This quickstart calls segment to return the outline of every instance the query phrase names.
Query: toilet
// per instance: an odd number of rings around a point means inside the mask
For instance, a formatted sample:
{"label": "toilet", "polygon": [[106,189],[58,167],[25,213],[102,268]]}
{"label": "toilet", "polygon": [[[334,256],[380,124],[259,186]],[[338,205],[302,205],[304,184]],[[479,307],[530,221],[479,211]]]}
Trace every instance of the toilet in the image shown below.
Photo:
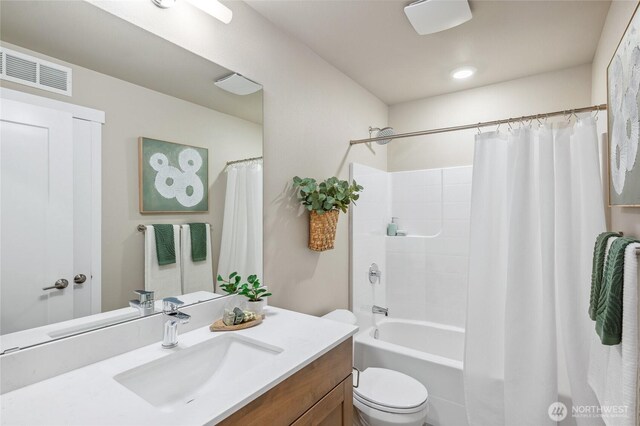
{"label": "toilet", "polygon": [[[428,392],[422,383],[407,375],[394,370],[383,368],[369,367],[360,373],[358,378],[354,378],[354,394],[353,403],[357,411],[359,423],[365,426],[391,426],[395,425],[414,426],[421,426],[425,423],[428,409]],[[356,325],[357,320],[354,314],[348,310],[340,309],[326,314],[323,318],[345,323]]]}

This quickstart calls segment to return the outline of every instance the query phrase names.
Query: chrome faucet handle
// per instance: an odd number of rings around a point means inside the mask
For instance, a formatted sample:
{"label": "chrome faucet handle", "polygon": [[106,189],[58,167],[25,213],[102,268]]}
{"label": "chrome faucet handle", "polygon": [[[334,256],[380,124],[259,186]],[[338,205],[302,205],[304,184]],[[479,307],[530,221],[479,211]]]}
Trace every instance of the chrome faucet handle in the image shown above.
{"label": "chrome faucet handle", "polygon": [[140,290],[134,290],[134,293],[138,294],[140,303],[149,302],[153,302],[154,300],[154,291]]}
{"label": "chrome faucet handle", "polygon": [[163,314],[167,319],[164,325],[164,333],[162,347],[165,348],[172,348],[177,346],[178,338],[178,323],[185,324],[189,322],[191,316],[178,310],[178,308],[184,304],[184,302],[174,297],[163,298]]}
{"label": "chrome faucet handle", "polygon": [[168,297],[163,299],[163,312],[166,314],[173,314],[178,312],[178,308],[183,305],[184,305],[184,302],[179,299],[175,297]]}
{"label": "chrome faucet handle", "polygon": [[135,308],[139,310],[141,316],[149,315],[154,313],[154,291],[138,290],[133,291],[139,295],[139,299],[134,299],[129,301],[130,307]]}

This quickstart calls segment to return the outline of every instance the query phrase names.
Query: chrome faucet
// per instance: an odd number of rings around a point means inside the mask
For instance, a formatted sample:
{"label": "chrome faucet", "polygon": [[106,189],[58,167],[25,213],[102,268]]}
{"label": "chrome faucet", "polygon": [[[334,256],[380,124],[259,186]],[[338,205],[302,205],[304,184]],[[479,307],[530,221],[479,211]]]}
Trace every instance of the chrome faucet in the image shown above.
{"label": "chrome faucet", "polygon": [[184,324],[188,323],[191,317],[189,315],[179,311],[178,308],[185,303],[174,297],[163,298],[163,315],[168,318],[164,325],[164,334],[162,346],[164,348],[172,348],[178,345],[178,324],[180,323]]}
{"label": "chrome faucet", "polygon": [[133,291],[139,295],[139,300],[136,299],[128,301],[130,306],[139,310],[141,316],[146,316],[154,313],[154,292],[152,291],[138,290]]}
{"label": "chrome faucet", "polygon": [[376,305],[373,305],[372,309],[372,313],[375,314],[383,314],[386,316],[388,316],[388,308],[384,308]]}

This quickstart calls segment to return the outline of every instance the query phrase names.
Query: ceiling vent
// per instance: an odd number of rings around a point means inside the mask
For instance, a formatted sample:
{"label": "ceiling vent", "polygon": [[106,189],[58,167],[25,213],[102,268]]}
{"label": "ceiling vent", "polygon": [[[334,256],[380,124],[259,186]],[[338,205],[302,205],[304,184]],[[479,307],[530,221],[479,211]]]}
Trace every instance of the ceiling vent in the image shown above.
{"label": "ceiling vent", "polygon": [[472,18],[470,7],[467,0],[419,0],[410,4],[404,8],[405,14],[416,31],[420,35],[430,34],[446,30],[462,24]]}
{"label": "ceiling vent", "polygon": [[63,94],[68,96],[72,96],[72,69],[56,64],[28,55],[11,50],[4,47],[0,47],[0,79],[17,83],[56,93]]}

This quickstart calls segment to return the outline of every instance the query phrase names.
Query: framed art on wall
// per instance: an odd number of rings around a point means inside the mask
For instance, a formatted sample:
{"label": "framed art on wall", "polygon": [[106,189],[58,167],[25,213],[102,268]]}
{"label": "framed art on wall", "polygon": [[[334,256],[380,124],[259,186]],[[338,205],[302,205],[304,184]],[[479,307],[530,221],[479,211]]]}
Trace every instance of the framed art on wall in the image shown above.
{"label": "framed art on wall", "polygon": [[208,212],[208,149],[163,141],[144,137],[139,137],[139,204],[141,213],[163,213]]}
{"label": "framed art on wall", "polygon": [[627,27],[611,61],[607,69],[608,105],[608,138],[609,206],[631,206],[640,207],[640,120],[639,116],[640,106],[640,14],[637,7]]}

